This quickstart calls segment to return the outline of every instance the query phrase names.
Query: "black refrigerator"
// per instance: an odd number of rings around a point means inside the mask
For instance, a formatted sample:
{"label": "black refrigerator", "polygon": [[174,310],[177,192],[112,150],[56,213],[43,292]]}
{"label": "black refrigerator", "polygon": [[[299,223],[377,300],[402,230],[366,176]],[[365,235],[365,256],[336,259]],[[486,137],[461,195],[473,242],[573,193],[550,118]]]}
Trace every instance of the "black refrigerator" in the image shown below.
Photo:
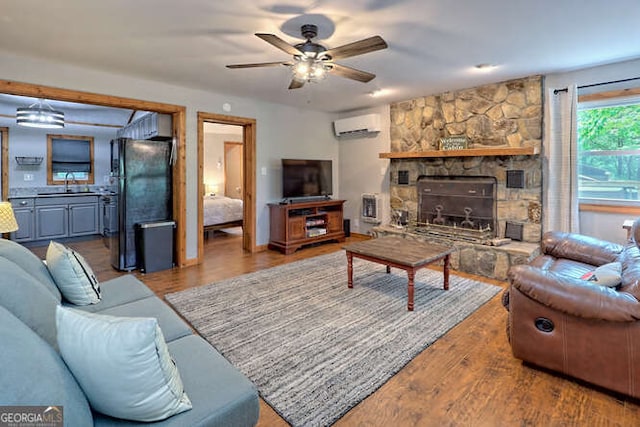
{"label": "black refrigerator", "polygon": [[118,227],[111,237],[111,263],[114,268],[124,271],[134,270],[137,266],[136,247],[136,225],[153,221],[166,221],[172,218],[172,179],[173,145],[172,141],[156,141],[121,138],[111,141],[111,175],[117,182]]}

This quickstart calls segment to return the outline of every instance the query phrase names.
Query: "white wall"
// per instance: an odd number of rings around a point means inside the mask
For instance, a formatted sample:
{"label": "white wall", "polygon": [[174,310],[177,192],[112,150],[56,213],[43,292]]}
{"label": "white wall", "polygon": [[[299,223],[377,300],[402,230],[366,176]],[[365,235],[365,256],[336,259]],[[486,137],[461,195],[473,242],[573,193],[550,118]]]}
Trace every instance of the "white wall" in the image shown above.
{"label": "white wall", "polygon": [[[186,228],[186,254],[188,259],[197,257],[197,189],[198,176],[197,163],[197,111],[237,116],[256,119],[257,144],[256,167],[257,180],[256,205],[257,230],[256,243],[261,246],[268,242],[269,230],[269,216],[266,204],[281,198],[280,168],[279,163],[281,158],[299,156],[338,159],[338,145],[331,132],[331,117],[327,113],[301,110],[285,106],[212,92],[188,88],[160,82],[57,63],[45,60],[18,56],[12,53],[0,51],[0,75],[3,79],[49,86],[186,106],[186,183],[187,187],[186,198],[187,209]],[[231,104],[231,112],[223,111],[222,106],[226,103]],[[290,96],[305,96],[304,91]]]}
{"label": "white wall", "polygon": [[[635,60],[589,68],[570,72],[546,75],[544,81],[545,89],[563,88],[573,84],[582,86],[640,77],[640,60]],[[594,212],[580,212],[580,233],[619,243],[624,243],[626,239],[626,231],[622,229],[622,222],[629,217],[618,213]],[[601,91],[616,89],[626,86],[636,87],[640,86],[640,81],[636,80],[623,85],[594,87],[587,90],[591,93]]]}
{"label": "white wall", "polygon": [[390,106],[386,105],[381,107],[356,111],[334,117],[334,119],[346,118],[365,114],[376,113],[380,114],[381,122],[381,130],[378,134],[355,137],[342,137],[338,139],[339,151],[339,179],[340,191],[339,198],[347,200],[344,213],[345,217],[351,220],[351,231],[355,233],[368,234],[374,225],[362,222],[361,217],[361,197],[363,193],[378,193],[383,195],[383,223],[389,223],[389,159],[379,159],[378,153],[390,151]]}
{"label": "white wall", "polygon": [[[9,127],[9,188],[19,188],[42,187],[47,186],[47,134],[55,134],[89,136],[94,136],[94,186],[108,185],[104,180],[105,176],[109,178],[110,166],[110,141],[116,136],[116,128],[111,128],[81,125],[66,124],[64,129],[40,129],[17,126],[13,118],[0,117],[0,127]],[[38,166],[18,166],[15,160],[15,156],[34,157],[43,157],[43,163]],[[27,181],[23,179],[25,174],[33,175],[33,181]]]}

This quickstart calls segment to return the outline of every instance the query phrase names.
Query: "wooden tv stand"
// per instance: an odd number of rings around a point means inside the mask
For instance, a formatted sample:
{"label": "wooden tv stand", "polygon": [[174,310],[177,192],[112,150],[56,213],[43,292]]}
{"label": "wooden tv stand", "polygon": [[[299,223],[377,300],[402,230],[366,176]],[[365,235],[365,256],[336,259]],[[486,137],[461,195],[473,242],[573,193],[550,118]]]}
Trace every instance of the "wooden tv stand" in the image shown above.
{"label": "wooden tv stand", "polygon": [[302,246],[324,241],[334,240],[340,242],[346,240],[343,225],[343,205],[346,200],[319,200],[305,202],[281,204],[277,203],[268,204],[270,211],[270,240],[268,245],[269,249],[279,250],[286,254],[292,253]]}

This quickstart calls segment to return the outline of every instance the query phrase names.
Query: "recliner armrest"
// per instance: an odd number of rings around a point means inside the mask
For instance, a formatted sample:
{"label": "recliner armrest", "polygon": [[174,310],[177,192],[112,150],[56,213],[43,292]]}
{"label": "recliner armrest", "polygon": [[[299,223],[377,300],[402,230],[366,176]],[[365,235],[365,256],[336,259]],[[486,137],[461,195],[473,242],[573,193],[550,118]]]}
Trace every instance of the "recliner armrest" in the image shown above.
{"label": "recliner armrest", "polygon": [[573,316],[590,319],[620,322],[630,322],[640,320],[640,303],[633,295],[583,280],[526,265],[517,265],[510,269],[508,275],[511,285],[530,298],[544,305]]}
{"label": "recliner armrest", "polygon": [[569,259],[597,266],[616,261],[617,257],[625,249],[622,245],[579,234],[553,231],[544,234],[541,244],[541,249],[543,253],[559,258]]}

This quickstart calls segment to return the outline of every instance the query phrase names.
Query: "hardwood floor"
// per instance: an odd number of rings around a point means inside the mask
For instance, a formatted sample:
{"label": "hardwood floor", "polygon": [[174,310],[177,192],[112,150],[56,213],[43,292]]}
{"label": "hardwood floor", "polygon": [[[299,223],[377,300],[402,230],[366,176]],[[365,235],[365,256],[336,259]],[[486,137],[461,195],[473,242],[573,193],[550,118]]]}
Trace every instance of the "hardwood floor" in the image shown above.
{"label": "hardwood floor", "polygon": [[[382,387],[355,407],[337,422],[335,426],[640,426],[640,407],[637,402],[525,365],[512,357],[505,333],[506,313],[498,295],[425,350]],[[329,243],[303,249],[286,256],[273,251],[249,254],[242,251],[240,236],[217,232],[205,241],[205,262],[200,265],[146,274],[134,273],[159,295],[205,284],[253,271],[339,250],[342,244]],[[103,281],[121,274],[110,267],[108,253],[101,240],[68,244],[83,255],[92,266],[99,279]],[[289,425],[261,400],[260,427],[273,427]],[[32,249],[39,256],[44,257],[46,247]],[[352,236],[347,242],[361,240],[362,236]],[[504,287],[505,283],[490,281]]]}

